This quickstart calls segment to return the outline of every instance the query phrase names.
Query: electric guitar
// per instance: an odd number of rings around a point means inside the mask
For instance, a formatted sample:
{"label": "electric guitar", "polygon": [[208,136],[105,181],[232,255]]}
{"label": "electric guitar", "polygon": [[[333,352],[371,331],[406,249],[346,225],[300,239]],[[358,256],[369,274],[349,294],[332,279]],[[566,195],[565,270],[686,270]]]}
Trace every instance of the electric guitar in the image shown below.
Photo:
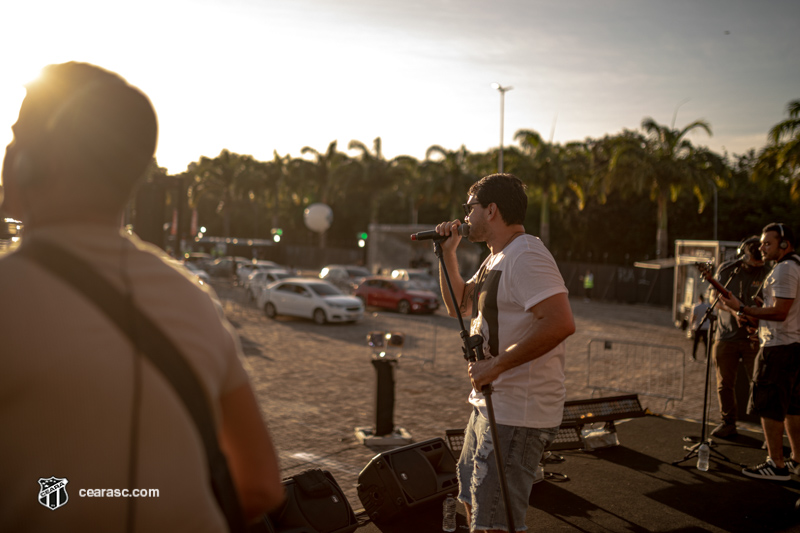
{"label": "electric guitar", "polygon": [[713,267],[711,263],[702,263],[698,262],[694,264],[698,269],[703,277],[715,290],[729,298],[732,293],[727,289],[720,284],[713,276]]}
{"label": "electric guitar", "polygon": [[[705,280],[718,292],[729,298],[731,297],[732,293],[717,281],[713,276],[713,267],[711,263],[702,263],[698,262],[694,264],[698,269]],[[743,325],[747,328],[750,340],[758,340],[757,333],[759,319],[749,316],[744,316],[745,323]]]}

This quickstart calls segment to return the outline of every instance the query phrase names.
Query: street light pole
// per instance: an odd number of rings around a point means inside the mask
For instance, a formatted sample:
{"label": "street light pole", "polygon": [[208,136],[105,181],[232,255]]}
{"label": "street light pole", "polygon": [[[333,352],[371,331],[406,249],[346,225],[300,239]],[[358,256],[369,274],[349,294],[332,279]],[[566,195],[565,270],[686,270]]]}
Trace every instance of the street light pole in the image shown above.
{"label": "street light pole", "polygon": [[712,178],[710,178],[711,184],[713,186],[714,196],[714,213],[713,236],[713,240],[716,241],[718,240],[718,189],[716,184]]}
{"label": "street light pole", "polygon": [[504,93],[514,88],[510,86],[504,87],[496,82],[491,84],[491,87],[499,91],[501,96],[500,101],[500,146],[499,159],[498,172],[503,174],[503,145],[504,123]]}

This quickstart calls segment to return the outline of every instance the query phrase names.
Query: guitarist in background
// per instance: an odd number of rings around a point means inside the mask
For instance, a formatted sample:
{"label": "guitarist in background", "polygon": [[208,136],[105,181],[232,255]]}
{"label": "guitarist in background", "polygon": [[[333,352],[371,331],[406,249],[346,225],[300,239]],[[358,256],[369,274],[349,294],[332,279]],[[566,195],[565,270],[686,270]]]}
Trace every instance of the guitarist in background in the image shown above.
{"label": "guitarist in background", "polygon": [[[719,308],[717,329],[712,350],[712,356],[716,366],[717,391],[720,408],[721,423],[711,433],[712,437],[725,438],[737,435],[736,425],[738,409],[735,391],[739,362],[742,361],[748,377],[748,384],[752,381],[754,364],[759,348],[757,338],[753,338],[748,330],[748,324],[740,325],[736,314],[739,307],[731,308],[723,304]],[[715,277],[718,282],[729,290],[746,306],[756,306],[755,298],[767,273],[762,255],[759,249],[759,237],[753,236],[744,240],[739,248],[739,259],[721,264]]]}
{"label": "guitarist in background", "polygon": [[[720,299],[729,308],[737,310],[741,325],[746,317],[753,317],[759,320],[759,335],[761,347],[757,357],[748,412],[758,415],[761,419],[769,456],[763,464],[743,469],[743,475],[754,478],[779,481],[788,481],[792,472],[797,473],[800,456],[800,302],[800,259],[794,249],[795,241],[792,229],[781,223],[771,223],[762,230],[760,249],[765,260],[773,261],[777,263],[765,280],[763,293],[764,307],[747,306],[732,293],[720,294]],[[792,456],[784,461],[783,454],[783,433],[785,427],[792,450]]]}

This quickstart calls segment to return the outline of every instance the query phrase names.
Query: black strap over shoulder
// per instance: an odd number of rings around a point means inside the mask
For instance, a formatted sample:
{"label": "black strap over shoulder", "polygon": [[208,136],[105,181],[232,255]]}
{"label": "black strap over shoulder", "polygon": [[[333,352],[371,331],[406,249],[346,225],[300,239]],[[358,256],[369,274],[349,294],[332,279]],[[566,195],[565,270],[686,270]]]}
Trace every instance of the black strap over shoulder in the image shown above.
{"label": "black strap over shoulder", "polygon": [[785,255],[779,262],[781,262],[785,260],[791,260],[795,262],[796,264],[800,265],[800,257],[797,253],[793,251]]}
{"label": "black strap over shoulder", "polygon": [[151,319],[134,306],[129,306],[128,298],[111,284],[88,263],[57,245],[41,241],[29,241],[15,252],[33,261],[67,283],[101,309],[108,317],[133,343],[139,352],[143,355],[166,377],[182,400],[200,434],[206,452],[212,489],[232,533],[245,531],[244,519],[225,456],[220,449],[208,399],[195,373],[175,345]]}

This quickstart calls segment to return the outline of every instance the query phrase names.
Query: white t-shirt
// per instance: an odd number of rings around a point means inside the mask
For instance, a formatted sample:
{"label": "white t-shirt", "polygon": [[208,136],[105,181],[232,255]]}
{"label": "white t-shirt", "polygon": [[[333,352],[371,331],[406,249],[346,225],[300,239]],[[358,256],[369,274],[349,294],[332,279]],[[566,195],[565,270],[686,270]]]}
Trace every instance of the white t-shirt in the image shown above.
{"label": "white t-shirt", "polygon": [[[3,485],[0,507],[0,528],[12,531],[124,531],[128,505],[134,500],[136,531],[177,531],[222,532],[228,529],[210,488],[204,448],[193,422],[180,399],[164,376],[142,355],[140,401],[134,401],[135,352],[129,339],[89,300],[41,266],[15,253],[0,259],[0,351],[4,367],[0,373],[0,479]],[[123,236],[117,228],[101,226],[73,226],[65,228],[46,228],[28,233],[23,241],[39,239],[56,243],[92,264],[108,281],[125,292],[131,291],[135,304],[174,341],[198,376],[219,421],[220,397],[247,382],[247,376],[239,358],[241,353],[237,337],[206,289],[181,267],[165,263],[162,252],[135,237]],[[137,402],[140,422],[137,441],[138,473],[134,489],[158,489],[158,498],[81,497],[81,489],[127,490],[132,420]],[[39,478],[66,478],[67,503],[53,511],[38,502]]]}
{"label": "white t-shirt", "polygon": [[776,265],[767,277],[763,290],[765,307],[771,307],[775,306],[777,298],[783,298],[794,299],[786,319],[782,322],[759,320],[759,337],[763,346],[780,346],[800,342],[800,266],[792,258],[786,258]]}
{"label": "white t-shirt", "polygon": [[[489,358],[500,354],[523,337],[533,325],[532,307],[554,295],[568,292],[554,259],[539,238],[526,234],[516,238],[497,254],[487,257],[479,272],[468,281],[476,284],[479,307],[472,312],[471,335],[479,333],[484,337],[484,355]],[[558,427],[561,423],[566,392],[564,383],[565,347],[563,342],[543,356],[502,373],[493,384],[492,400],[497,423],[505,425],[538,428]],[[485,399],[482,394],[473,390],[468,400],[486,415]]]}

